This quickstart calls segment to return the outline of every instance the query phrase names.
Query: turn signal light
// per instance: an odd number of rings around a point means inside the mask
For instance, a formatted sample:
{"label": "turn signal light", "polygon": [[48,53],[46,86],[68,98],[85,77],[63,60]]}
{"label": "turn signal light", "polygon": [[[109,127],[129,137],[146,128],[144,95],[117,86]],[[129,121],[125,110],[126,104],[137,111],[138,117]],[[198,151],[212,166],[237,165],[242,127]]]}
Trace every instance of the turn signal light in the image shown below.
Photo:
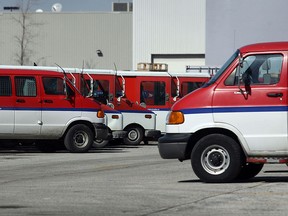
{"label": "turn signal light", "polygon": [[100,118],[104,118],[105,115],[103,110],[99,110],[97,113],[97,117]]}
{"label": "turn signal light", "polygon": [[180,111],[171,111],[168,116],[167,123],[168,124],[182,124],[184,121],[184,116],[182,112]]}
{"label": "turn signal light", "polygon": [[119,119],[119,116],[117,115],[112,115],[112,119]]}
{"label": "turn signal light", "polygon": [[150,119],[152,118],[152,115],[148,114],[147,115],[146,113],[145,118]]}

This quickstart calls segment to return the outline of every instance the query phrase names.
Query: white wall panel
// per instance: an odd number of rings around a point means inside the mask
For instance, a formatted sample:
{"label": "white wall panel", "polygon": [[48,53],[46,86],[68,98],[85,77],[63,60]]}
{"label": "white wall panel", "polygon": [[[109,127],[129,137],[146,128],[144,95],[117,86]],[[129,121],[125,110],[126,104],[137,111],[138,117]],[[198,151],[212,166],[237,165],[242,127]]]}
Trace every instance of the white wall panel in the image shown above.
{"label": "white wall panel", "polygon": [[205,1],[201,0],[134,0],[133,3],[134,7],[133,22],[133,67],[136,68],[138,62],[150,62],[152,54],[205,54]]}

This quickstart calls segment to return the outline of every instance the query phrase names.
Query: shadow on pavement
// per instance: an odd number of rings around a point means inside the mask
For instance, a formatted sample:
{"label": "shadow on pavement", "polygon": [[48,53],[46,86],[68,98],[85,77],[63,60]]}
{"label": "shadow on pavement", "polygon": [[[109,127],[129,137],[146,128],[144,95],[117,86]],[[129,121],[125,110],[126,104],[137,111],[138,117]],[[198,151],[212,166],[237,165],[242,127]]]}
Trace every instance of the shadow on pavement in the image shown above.
{"label": "shadow on pavement", "polygon": [[[120,143],[122,144],[111,144],[105,147],[101,148],[96,148],[92,147],[90,151],[87,153],[124,153],[128,151],[129,149],[133,149],[140,148],[144,146],[157,146],[157,143],[153,143],[145,144],[141,143],[140,145],[127,145]],[[14,146],[0,146],[0,153],[2,154],[6,154],[10,153],[14,154],[27,153],[46,153],[47,155],[47,152],[41,152],[36,145],[16,145]],[[56,152],[49,153],[49,154],[66,153],[71,153],[68,151],[63,147],[63,148],[56,150]]]}
{"label": "shadow on pavement", "polygon": [[[208,184],[239,184],[251,183],[264,182],[268,183],[281,182],[288,182],[288,176],[261,176],[257,177],[257,176],[251,179],[245,180],[237,180],[227,183],[207,183],[203,182],[201,183]],[[192,179],[190,180],[183,180],[177,182],[179,183],[200,183],[202,182],[198,179]],[[282,170],[279,172],[281,173],[284,171]],[[277,172],[276,170],[275,172]],[[288,172],[287,170],[286,172]]]}

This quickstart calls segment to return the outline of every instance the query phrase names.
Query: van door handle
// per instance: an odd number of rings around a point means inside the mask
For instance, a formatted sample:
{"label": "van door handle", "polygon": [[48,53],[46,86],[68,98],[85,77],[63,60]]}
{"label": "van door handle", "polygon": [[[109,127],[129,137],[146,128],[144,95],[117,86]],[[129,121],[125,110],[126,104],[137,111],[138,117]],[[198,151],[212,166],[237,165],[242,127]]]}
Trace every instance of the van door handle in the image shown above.
{"label": "van door handle", "polygon": [[51,100],[45,100],[42,102],[47,103],[53,103],[53,101]]}
{"label": "van door handle", "polygon": [[266,96],[271,97],[283,97],[283,93],[279,92],[271,92],[266,94],[268,95]]}
{"label": "van door handle", "polygon": [[16,103],[25,103],[25,100],[23,99],[16,99]]}

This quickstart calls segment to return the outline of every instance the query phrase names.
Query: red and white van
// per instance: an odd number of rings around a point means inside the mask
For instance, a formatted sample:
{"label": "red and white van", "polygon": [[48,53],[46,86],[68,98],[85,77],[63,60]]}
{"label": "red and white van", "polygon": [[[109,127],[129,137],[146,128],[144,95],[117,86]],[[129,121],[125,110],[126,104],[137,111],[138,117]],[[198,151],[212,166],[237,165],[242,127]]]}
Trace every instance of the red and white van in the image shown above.
{"label": "red and white van", "polygon": [[190,92],[198,88],[204,83],[208,81],[211,77],[208,72],[199,73],[201,72],[185,73],[176,73],[161,71],[117,71],[119,81],[125,78],[125,84],[126,94],[128,98],[134,102],[139,104],[145,107],[156,114],[156,129],[161,131],[162,133],[166,133],[165,125],[166,117],[172,105],[178,100]]}
{"label": "red and white van", "polygon": [[288,163],[288,138],[287,134],[288,122],[287,110],[288,82],[287,72],[288,58],[288,42],[273,42],[271,43],[262,43],[245,46],[237,50],[228,60],[210,81],[200,88],[187,95],[173,105],[167,118],[166,127],[166,135],[160,138],[158,146],[161,157],[167,159],[191,160],[192,167],[195,173],[204,182],[227,182],[237,179],[247,179],[256,176],[261,170],[264,163]]}
{"label": "red and white van", "polygon": [[91,83],[90,77],[94,78],[93,79],[93,89],[92,96],[97,100],[112,107],[116,110],[121,111],[123,118],[123,130],[127,132],[127,137],[124,137],[123,140],[125,144],[130,144],[137,145],[142,141],[146,142],[150,140],[157,140],[161,134],[160,130],[156,130],[156,115],[151,111],[143,107],[136,103],[131,102],[127,94],[128,93],[125,86],[125,80],[123,79],[118,80],[115,71],[111,70],[84,69],[81,73],[82,73],[86,80],[89,87]]}
{"label": "red and white van", "polygon": [[64,143],[65,147],[71,152],[87,152],[91,147],[94,139],[110,139],[110,135],[107,127],[104,123],[104,114],[100,104],[96,102],[83,97],[70,81],[63,73],[44,70],[34,70],[19,66],[0,66],[0,73],[0,138],[2,141],[11,140],[18,142],[35,142],[43,150],[48,151],[52,151],[57,143]]}
{"label": "red and white van", "polygon": [[[106,99],[106,96],[108,99],[107,90],[109,87],[109,81],[107,84],[106,80],[102,81],[103,80],[94,80],[92,76],[91,76],[86,72],[77,68],[64,68],[55,67],[51,70],[63,70],[70,74],[67,75],[76,87],[81,93],[84,96],[90,99],[101,103],[101,109],[105,112],[104,122],[108,127],[113,139],[125,139],[127,136],[127,132],[123,128],[123,114],[119,111],[115,109],[110,104]],[[106,139],[96,139],[94,142],[93,147],[98,148],[102,148],[108,145],[110,140]]]}

